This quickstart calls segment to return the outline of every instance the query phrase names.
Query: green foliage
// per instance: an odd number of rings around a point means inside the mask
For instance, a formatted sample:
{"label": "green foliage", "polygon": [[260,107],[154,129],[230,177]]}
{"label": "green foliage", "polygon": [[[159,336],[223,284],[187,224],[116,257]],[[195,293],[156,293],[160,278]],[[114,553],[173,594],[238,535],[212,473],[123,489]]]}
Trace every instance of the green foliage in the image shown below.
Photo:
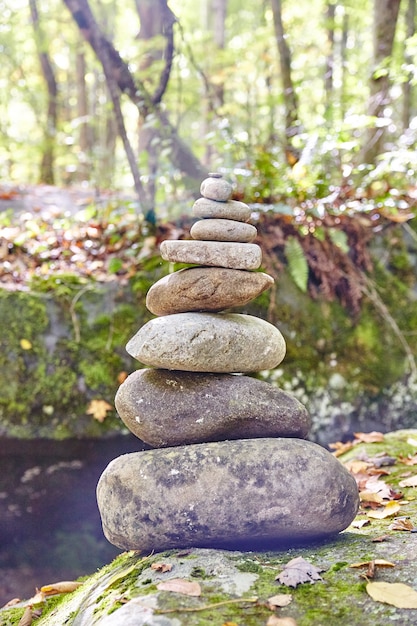
{"label": "green foliage", "polygon": [[288,270],[298,288],[304,293],[307,291],[308,271],[308,263],[299,240],[292,236],[286,240],[284,251],[288,264]]}

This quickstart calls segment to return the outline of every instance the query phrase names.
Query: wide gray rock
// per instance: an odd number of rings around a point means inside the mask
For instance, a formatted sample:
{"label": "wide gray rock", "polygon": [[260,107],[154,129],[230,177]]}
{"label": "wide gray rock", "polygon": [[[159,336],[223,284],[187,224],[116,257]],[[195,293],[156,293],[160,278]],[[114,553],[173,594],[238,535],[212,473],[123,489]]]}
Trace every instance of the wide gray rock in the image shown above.
{"label": "wide gray rock", "polygon": [[135,370],[123,383],[116,394],[115,403],[117,411],[129,430],[143,441],[154,447],[160,447],[229,439],[239,439],[267,437],[306,437],[311,424],[310,417],[305,407],[293,396],[272,385],[247,376],[224,374],[207,374],[152,369]]}
{"label": "wide gray rock", "polygon": [[359,498],[355,480],[333,455],[316,444],[299,439],[265,438],[207,443],[146,451],[124,455],[113,460],[103,472],[97,487],[97,497],[104,533],[110,542],[123,549],[149,552],[168,548],[203,547],[219,546],[230,549],[245,547],[251,550],[261,546],[270,547],[281,543],[294,544],[326,537],[342,531],[352,522],[358,510]]}
{"label": "wide gray rock", "polygon": [[262,253],[261,249],[258,245],[250,243],[221,242],[213,241],[178,240],[166,240],[161,243],[160,252],[163,259],[172,262],[176,262],[210,266],[219,266],[233,269],[254,270],[260,267],[262,260]]}
{"label": "wide gray rock", "polygon": [[146,306],[153,314],[160,316],[190,311],[219,311],[236,306],[242,306],[273,285],[274,279],[265,273],[214,267],[195,267],[181,270],[168,275],[156,282],[147,293]]}
{"label": "wide gray rock", "polygon": [[218,218],[235,220],[245,222],[249,221],[251,214],[251,210],[249,206],[244,203],[238,201],[230,200],[226,202],[217,202],[214,200],[204,198],[200,198],[194,203],[192,212],[195,217],[204,218]]}
{"label": "wide gray rock", "polygon": [[199,240],[226,241],[233,242],[250,243],[257,237],[257,229],[253,225],[228,219],[203,219],[194,223],[190,230],[190,234],[194,239]]}
{"label": "wide gray rock", "polygon": [[226,180],[221,177],[221,175],[213,175],[215,176],[210,176],[201,183],[200,190],[201,193],[205,198],[210,199],[217,201],[227,201],[231,197],[233,189],[232,185]]}
{"label": "wide gray rock", "polygon": [[164,369],[198,372],[228,373],[241,372],[252,372],[273,369],[284,359],[286,348],[285,341],[279,330],[271,324],[257,317],[242,314],[206,313],[179,313],[153,319],[146,323],[126,345],[127,352],[143,364]]}

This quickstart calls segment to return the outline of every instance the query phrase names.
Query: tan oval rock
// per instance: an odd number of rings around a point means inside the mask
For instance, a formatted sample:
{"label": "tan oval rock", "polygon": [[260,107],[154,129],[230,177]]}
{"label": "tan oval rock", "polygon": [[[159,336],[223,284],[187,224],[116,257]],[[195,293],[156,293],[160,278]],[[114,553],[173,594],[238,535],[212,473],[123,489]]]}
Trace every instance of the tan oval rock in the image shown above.
{"label": "tan oval rock", "polygon": [[230,200],[226,202],[217,202],[214,200],[204,198],[200,198],[194,203],[192,212],[195,217],[204,218],[218,218],[235,220],[245,222],[249,221],[251,214],[251,210],[249,206],[244,203],[238,201]]}
{"label": "tan oval rock", "polygon": [[328,451],[314,443],[294,438],[263,438],[207,443],[144,451],[121,456],[112,461],[103,473],[98,483],[97,496],[104,532],[109,541],[124,550],[138,550],[148,554],[154,551],[176,548],[217,546],[229,549],[255,549],[259,547],[270,549],[275,545],[291,546],[331,536],[345,529],[355,517],[359,503],[358,490],[355,480],[338,460]]}
{"label": "tan oval rock", "polygon": [[212,219],[208,218],[197,221],[190,229],[190,234],[194,239],[199,240],[224,241],[246,243],[252,242],[257,237],[257,229],[252,225],[234,220],[222,219]]}
{"label": "tan oval rock", "polygon": [[241,439],[265,437],[306,437],[311,425],[311,420],[306,408],[293,396],[273,385],[248,376],[224,374],[196,373],[146,368],[132,373],[119,388],[115,400],[116,409],[127,428],[141,440],[154,447],[162,447],[229,439]]}
{"label": "tan oval rock", "polygon": [[195,267],[181,270],[168,275],[159,280],[149,289],[146,299],[146,306],[153,314],[160,316],[191,311],[218,311],[237,306],[242,306],[273,285],[274,279],[267,274],[260,272],[252,272],[215,267]]}
{"label": "tan oval rock", "polygon": [[210,177],[204,180],[201,184],[200,189],[201,195],[208,199],[211,199],[215,201],[227,201],[231,197],[233,189],[231,183],[221,177]]}
{"label": "tan oval rock", "polygon": [[232,269],[255,270],[259,268],[262,262],[262,253],[261,249],[258,245],[249,243],[243,243],[185,240],[166,240],[161,243],[160,252],[163,259],[172,262],[195,264],[200,265],[225,267]]}
{"label": "tan oval rock", "polygon": [[146,323],[127,344],[126,349],[129,354],[143,364],[154,367],[173,370],[220,373],[253,372],[275,368],[284,358],[286,349],[285,340],[277,328],[264,320],[253,316],[233,313],[180,313],[156,318]]}

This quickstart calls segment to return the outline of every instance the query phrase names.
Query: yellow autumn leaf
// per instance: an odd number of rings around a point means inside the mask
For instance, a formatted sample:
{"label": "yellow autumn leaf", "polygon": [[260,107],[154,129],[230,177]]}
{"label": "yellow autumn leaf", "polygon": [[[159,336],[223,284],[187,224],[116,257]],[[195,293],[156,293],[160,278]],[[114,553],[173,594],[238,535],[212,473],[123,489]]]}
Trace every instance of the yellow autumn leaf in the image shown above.
{"label": "yellow autumn leaf", "polygon": [[93,418],[102,423],[107,416],[107,412],[112,410],[114,408],[104,400],[100,400],[94,399],[89,404],[86,413],[93,416]]}
{"label": "yellow autumn leaf", "polygon": [[373,519],[384,519],[391,516],[397,514],[400,509],[400,504],[395,501],[389,501],[383,509],[379,509],[367,512],[367,516]]}
{"label": "yellow autumn leaf", "polygon": [[40,591],[46,596],[54,595],[64,593],[68,593],[72,592],[78,588],[82,583],[74,581],[63,581],[47,585],[41,587]]}
{"label": "yellow autumn leaf", "polygon": [[32,349],[32,343],[28,340],[24,338],[23,337],[20,341],[20,345],[23,350],[28,350]]}
{"label": "yellow autumn leaf", "polygon": [[368,491],[363,491],[359,493],[360,499],[360,501],[371,502],[381,504],[383,500],[382,496],[380,494]]}
{"label": "yellow autumn leaf", "polygon": [[417,591],[408,585],[401,583],[375,582],[369,582],[366,586],[366,590],[367,592],[373,600],[391,605],[397,608],[410,609],[417,609]]}

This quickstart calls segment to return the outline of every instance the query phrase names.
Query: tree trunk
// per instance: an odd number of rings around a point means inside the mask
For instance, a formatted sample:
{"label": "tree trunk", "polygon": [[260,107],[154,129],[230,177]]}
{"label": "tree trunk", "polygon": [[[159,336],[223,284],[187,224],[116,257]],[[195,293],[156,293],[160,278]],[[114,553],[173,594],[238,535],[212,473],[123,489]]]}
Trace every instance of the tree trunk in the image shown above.
{"label": "tree trunk", "polygon": [[299,119],[298,106],[298,101],[292,79],[291,64],[291,53],[285,37],[282,18],[282,5],[281,0],[271,0],[271,4],[273,16],[276,42],[279,54],[284,105],[285,109],[285,148],[286,154],[290,157],[294,157],[294,148],[291,142],[295,136],[300,133],[301,127]]}
{"label": "tree trunk", "polygon": [[95,52],[101,63],[104,51],[107,55],[108,62],[111,73],[120,90],[127,95],[137,107],[141,115],[145,120],[151,113],[157,119],[163,139],[168,144],[172,163],[191,180],[193,186],[200,183],[207,173],[205,168],[178,135],[176,130],[169,121],[164,111],[154,102],[142,83],[138,80],[134,80],[127,63],[121,58],[119,53],[108,40],[104,37],[93,16],[87,0],[63,0],[70,11],[81,32]]}
{"label": "tree trunk", "polygon": [[46,122],[44,134],[43,153],[40,168],[40,182],[53,185],[55,182],[54,170],[55,154],[55,146],[57,125],[58,111],[57,102],[58,90],[53,67],[49,58],[45,38],[42,32],[39,20],[39,15],[36,0],[29,0],[31,18],[34,30],[36,46],[43,76],[45,80],[47,87],[48,98]]}
{"label": "tree trunk", "polygon": [[[172,65],[174,50],[174,39],[173,26],[175,22],[175,17],[168,7],[165,0],[134,0],[140,21],[140,30],[137,39],[148,42],[157,37],[164,37],[166,41],[164,50],[160,45],[152,47],[148,45],[146,55],[141,59],[140,68],[142,73],[146,71],[146,79],[151,83],[149,89],[153,89],[152,101],[156,104],[160,102],[167,87]],[[148,176],[149,180],[147,187],[150,198],[154,198],[156,191],[156,180],[162,143],[160,129],[144,125],[139,123],[139,153],[147,155]],[[151,80],[156,74],[153,68],[154,62],[165,60],[162,72],[158,72],[159,76],[157,87],[153,86]]]}
{"label": "tree trunk", "polygon": [[405,16],[405,24],[406,36],[404,54],[404,63],[406,70],[407,78],[403,85],[403,98],[402,123],[403,131],[407,130],[410,124],[412,104],[412,80],[414,72],[413,62],[414,63],[413,57],[407,49],[408,42],[415,33],[416,5],[416,0],[408,0],[407,10]]}
{"label": "tree trunk", "polygon": [[390,85],[389,66],[393,48],[394,39],[400,4],[400,0],[374,0],[374,13],[373,38],[374,42],[373,63],[373,71],[370,81],[370,95],[368,105],[368,115],[377,118],[374,126],[370,128],[366,136],[362,152],[362,163],[375,164],[375,159],[383,150],[386,126],[389,120],[384,120],[386,108],[389,102],[389,89]]}
{"label": "tree trunk", "polygon": [[79,135],[78,144],[79,142],[79,151],[78,178],[82,181],[88,179],[89,175],[89,165],[91,161],[92,143],[92,134],[89,122],[89,108],[85,77],[86,73],[85,53],[82,50],[76,53],[76,72],[77,94],[77,111]]}
{"label": "tree trunk", "polygon": [[334,81],[334,72],[335,52],[334,48],[335,42],[335,16],[336,4],[329,2],[326,9],[327,42],[328,48],[325,61],[325,75],[324,80],[325,84],[326,110],[325,116],[328,122],[331,123],[333,118],[333,113],[332,115],[334,95],[333,93]]}

